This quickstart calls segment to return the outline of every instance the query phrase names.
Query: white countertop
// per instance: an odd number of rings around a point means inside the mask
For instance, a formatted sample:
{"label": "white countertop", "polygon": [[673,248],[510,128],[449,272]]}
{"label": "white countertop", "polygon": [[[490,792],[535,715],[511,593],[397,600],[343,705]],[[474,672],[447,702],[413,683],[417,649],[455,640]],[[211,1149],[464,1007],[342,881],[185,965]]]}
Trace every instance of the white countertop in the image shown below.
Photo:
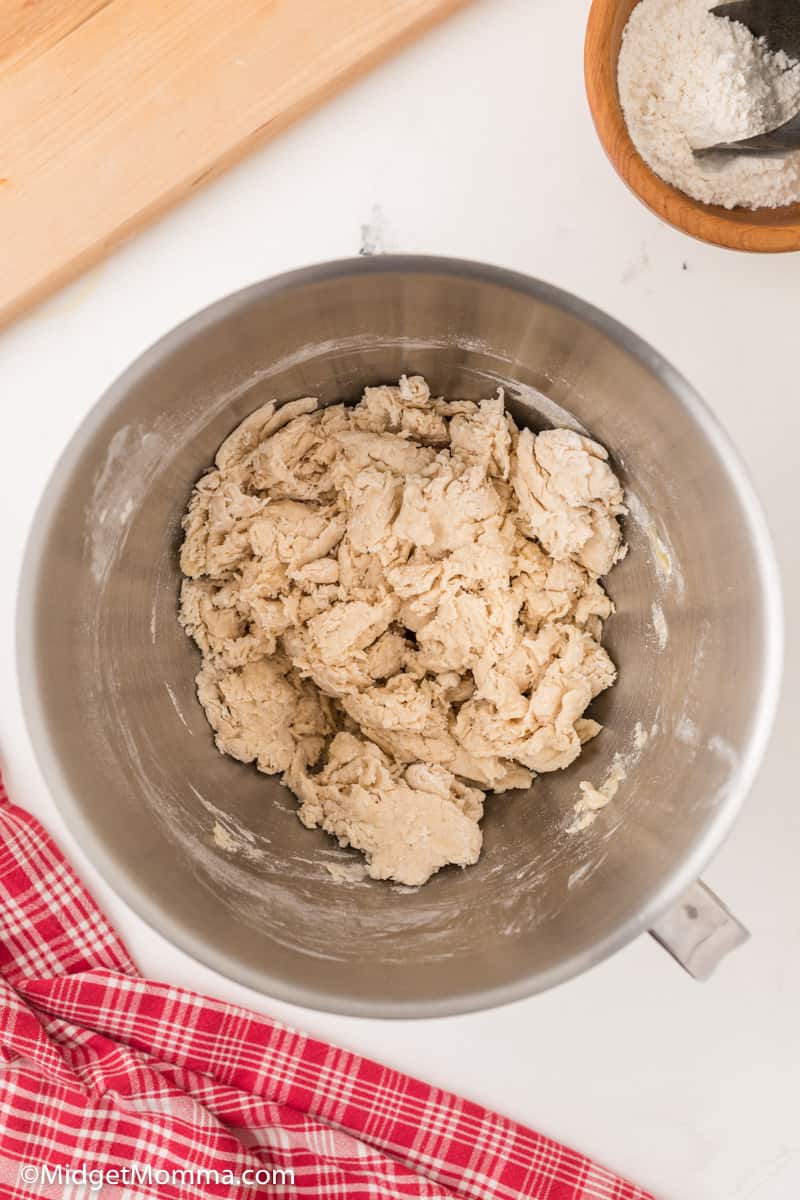
{"label": "white countertop", "polygon": [[149,344],[196,309],[243,285],[290,268],[367,250],[426,252],[486,260],[547,279],[595,303],[651,341],[698,387],[734,436],[763,498],[780,553],[789,615],[800,609],[797,511],[800,386],[798,379],[800,256],[750,257],[695,244],[660,223],[630,197],[605,160],[590,123],[582,84],[582,43],[588,0],[477,0],[472,6],[177,210],[83,279],[0,336],[0,374],[5,450],[0,478],[3,580],[0,596],[0,668],[6,683],[0,715],[0,759],[12,797],[42,817],[117,925],[143,971],[245,1004],[469,1096],[589,1153],[668,1200],[796,1200],[800,1193],[800,1124],[798,1120],[800,957],[799,806],[794,772],[800,655],[796,627],[790,625],[785,696],[775,737],[745,814],[705,877],[753,932],[753,940],[724,963],[712,983],[695,984],[646,936],[578,981],[504,1010],[439,1021],[389,1023],[339,1018],[272,1002],[195,963],[143,924],[102,881],[62,823],[36,765],[16,694],[13,638],[15,583],[33,509],[58,454],[104,388]]}

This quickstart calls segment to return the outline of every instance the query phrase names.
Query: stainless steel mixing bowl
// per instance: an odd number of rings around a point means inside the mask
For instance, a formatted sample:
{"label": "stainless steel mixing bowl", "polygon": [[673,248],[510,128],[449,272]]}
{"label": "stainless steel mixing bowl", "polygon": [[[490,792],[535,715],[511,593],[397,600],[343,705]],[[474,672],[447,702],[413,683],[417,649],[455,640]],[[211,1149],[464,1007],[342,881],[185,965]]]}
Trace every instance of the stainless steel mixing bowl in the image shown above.
{"label": "stainless steel mixing bowl", "polygon": [[[37,752],[62,812],[91,858],[135,910],[175,943],[225,974],[279,998],[350,1014],[413,1016],[455,1013],[502,1003],[557,984],[597,963],[651,925],[697,877],[730,827],[754,777],[771,726],[780,672],[782,615],[775,564],[759,506],[729,441],[691,388],[650,347],[590,306],[543,283],[488,267],[440,259],[384,257],[323,265],[259,284],[211,307],[164,338],[128,370],[84,421],[48,484],[29,543],[19,603],[19,666],[25,706]],[[200,657],[176,624],[180,519],[193,485],[228,432],[265,399],[317,395],[325,402],[357,397],[365,384],[397,379],[402,372],[424,373],[437,393],[476,399],[502,384],[516,420],[536,427],[577,422],[608,447],[630,497],[629,556],[609,579],[617,613],[608,623],[606,644],[620,669],[619,683],[593,706],[606,729],[571,769],[539,778],[530,792],[489,799],[482,860],[467,872],[448,868],[421,890],[335,879],[325,867],[357,858],[296,821],[292,796],[276,781],[218,754],[193,690]],[[615,759],[626,773],[616,799],[584,833],[568,833],[581,779],[602,783]]]}

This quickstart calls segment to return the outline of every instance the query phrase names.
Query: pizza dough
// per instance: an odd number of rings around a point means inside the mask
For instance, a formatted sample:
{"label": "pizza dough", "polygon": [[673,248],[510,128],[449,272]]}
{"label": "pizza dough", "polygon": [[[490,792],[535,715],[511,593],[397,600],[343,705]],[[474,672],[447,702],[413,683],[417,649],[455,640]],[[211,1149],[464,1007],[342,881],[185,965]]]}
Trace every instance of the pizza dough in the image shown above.
{"label": "pizza dough", "polygon": [[300,802],[299,819],[364,852],[369,876],[418,886],[447,863],[467,867],[480,857],[484,793],[528,787],[536,774],[566,768],[601,727],[583,715],[591,700],[615,681],[616,669],[600,643],[603,621],[614,607],[598,581],[624,554],[618,517],[624,511],[623,492],[602,447],[570,430],[519,431],[499,396],[476,403],[432,398],[423,378],[403,378],[397,387],[369,387],[358,405],[321,408],[313,398],[266,405],[249,416],[220,447],[214,468],[198,482],[183,522],[181,624],[203,652],[197,691],[221,751],[268,774],[280,773]]}

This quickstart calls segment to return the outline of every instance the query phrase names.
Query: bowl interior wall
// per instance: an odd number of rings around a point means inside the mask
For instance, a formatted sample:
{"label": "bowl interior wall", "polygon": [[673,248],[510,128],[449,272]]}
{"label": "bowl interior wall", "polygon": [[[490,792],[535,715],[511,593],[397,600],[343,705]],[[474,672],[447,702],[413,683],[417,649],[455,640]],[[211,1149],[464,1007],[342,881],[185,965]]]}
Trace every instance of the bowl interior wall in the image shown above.
{"label": "bowl interior wall", "polygon": [[[600,946],[636,933],[646,909],[718,823],[752,732],[764,675],[764,595],[752,533],[733,481],[704,424],[680,399],[680,384],[556,292],[497,274],[412,265],[347,269],[241,293],[164,340],[115,386],[71,446],[48,489],[31,559],[29,680],[35,732],[46,751],[64,810],[93,855],[137,909],[173,939],[215,966],[271,994],[322,1007],[368,1013],[468,1008],[546,985],[595,961]],[[617,611],[607,624],[606,645],[619,667],[619,682],[592,710],[607,727],[571,769],[538,778],[530,792],[489,798],[482,861],[468,872],[448,868],[419,891],[373,882],[339,882],[326,869],[358,858],[296,820],[294,799],[278,782],[217,753],[193,688],[200,655],[177,625],[179,523],[193,485],[228,432],[265,399],[317,395],[325,402],[356,398],[366,384],[396,380],[402,372],[425,374],[437,394],[479,399],[502,385],[517,421],[537,428],[575,422],[607,446],[630,496],[629,555],[608,580]],[[583,778],[600,785],[616,760],[627,772],[614,803],[582,834],[566,832]]]}

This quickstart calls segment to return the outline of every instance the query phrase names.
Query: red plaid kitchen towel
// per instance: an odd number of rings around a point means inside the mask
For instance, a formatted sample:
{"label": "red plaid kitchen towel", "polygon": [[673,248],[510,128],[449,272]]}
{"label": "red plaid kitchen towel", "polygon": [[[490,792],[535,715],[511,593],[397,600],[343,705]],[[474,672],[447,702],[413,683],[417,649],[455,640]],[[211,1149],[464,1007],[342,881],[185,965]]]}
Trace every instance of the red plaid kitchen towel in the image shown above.
{"label": "red plaid kitchen towel", "polygon": [[11,804],[0,784],[0,1195],[27,1198],[103,1195],[125,1198],[266,1197],[285,1200],[445,1200],[650,1200],[654,1198],[575,1152],[483,1108],[350,1053],[312,1039],[244,1009],[139,976],[123,945],[48,835],[33,817]]}

